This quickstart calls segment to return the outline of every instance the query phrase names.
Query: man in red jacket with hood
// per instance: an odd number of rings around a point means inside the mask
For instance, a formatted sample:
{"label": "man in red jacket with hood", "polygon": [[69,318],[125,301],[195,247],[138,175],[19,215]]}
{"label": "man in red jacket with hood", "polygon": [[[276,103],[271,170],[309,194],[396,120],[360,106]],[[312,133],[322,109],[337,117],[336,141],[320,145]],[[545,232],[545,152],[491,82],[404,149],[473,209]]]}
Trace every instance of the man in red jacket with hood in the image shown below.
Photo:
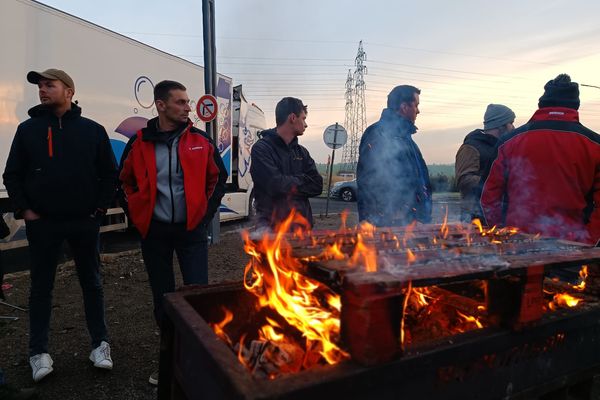
{"label": "man in red jacket with hood", "polygon": [[568,75],[560,74],[544,86],[545,92],[539,100],[539,108],[527,124],[520,127],[501,139],[498,145],[498,153],[483,188],[481,203],[488,225],[516,226],[528,233],[540,233],[544,235],[594,244],[600,239],[600,136],[582,125],[579,121],[578,109],[580,104],[578,84],[572,81]]}

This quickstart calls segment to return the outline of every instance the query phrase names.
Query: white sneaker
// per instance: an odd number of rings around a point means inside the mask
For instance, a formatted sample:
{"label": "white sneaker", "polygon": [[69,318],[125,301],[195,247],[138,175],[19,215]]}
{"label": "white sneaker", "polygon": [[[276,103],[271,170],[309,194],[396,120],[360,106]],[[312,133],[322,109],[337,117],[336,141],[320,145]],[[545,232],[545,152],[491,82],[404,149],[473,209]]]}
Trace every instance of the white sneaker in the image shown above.
{"label": "white sneaker", "polygon": [[52,364],[53,366],[53,361],[48,353],[41,353],[30,357],[29,361],[32,369],[32,376],[34,381],[38,382],[41,380],[53,371]]}
{"label": "white sneaker", "polygon": [[109,369],[109,370],[113,368],[113,362],[111,358],[110,351],[110,345],[106,342],[102,340],[101,344],[90,353],[89,359],[93,362],[95,367],[105,369]]}

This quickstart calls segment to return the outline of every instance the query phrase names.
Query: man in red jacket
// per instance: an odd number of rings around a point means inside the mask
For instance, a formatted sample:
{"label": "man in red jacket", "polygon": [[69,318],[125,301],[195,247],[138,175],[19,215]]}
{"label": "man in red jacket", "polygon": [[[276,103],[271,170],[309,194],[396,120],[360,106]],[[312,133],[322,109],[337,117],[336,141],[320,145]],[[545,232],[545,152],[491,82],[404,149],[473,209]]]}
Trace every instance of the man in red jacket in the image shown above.
{"label": "man in red jacket", "polygon": [[539,100],[539,108],[528,123],[502,138],[498,145],[498,153],[483,188],[481,203],[488,225],[516,226],[528,233],[534,233],[594,244],[600,239],[600,162],[600,136],[582,125],[579,121],[578,109],[580,104],[578,85],[564,73],[546,83],[544,93]]}
{"label": "man in red jacket", "polygon": [[[190,111],[189,100],[184,85],[174,81],[161,81],[154,89],[154,98],[158,116],[148,121],[147,126],[130,139],[122,155],[120,178],[129,217],[142,236],[141,243],[142,254],[148,274],[154,302],[154,315],[159,326],[162,318],[162,298],[164,294],[175,290],[175,283],[172,259],[175,251],[179,262],[184,284],[208,284],[208,272],[207,226],[212,219],[224,195],[227,173],[218,150],[206,133],[194,127],[188,117]],[[152,375],[150,381],[153,385],[157,383],[157,374]]]}

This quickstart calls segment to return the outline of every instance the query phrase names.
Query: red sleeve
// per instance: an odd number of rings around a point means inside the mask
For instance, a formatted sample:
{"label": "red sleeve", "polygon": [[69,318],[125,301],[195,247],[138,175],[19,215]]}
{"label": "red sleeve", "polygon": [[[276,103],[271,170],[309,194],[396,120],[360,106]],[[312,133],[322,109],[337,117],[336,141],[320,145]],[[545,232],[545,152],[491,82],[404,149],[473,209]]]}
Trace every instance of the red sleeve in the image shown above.
{"label": "red sleeve", "polygon": [[591,243],[596,244],[600,239],[600,168],[597,167],[595,173],[593,189],[593,207],[587,227],[590,235]]}

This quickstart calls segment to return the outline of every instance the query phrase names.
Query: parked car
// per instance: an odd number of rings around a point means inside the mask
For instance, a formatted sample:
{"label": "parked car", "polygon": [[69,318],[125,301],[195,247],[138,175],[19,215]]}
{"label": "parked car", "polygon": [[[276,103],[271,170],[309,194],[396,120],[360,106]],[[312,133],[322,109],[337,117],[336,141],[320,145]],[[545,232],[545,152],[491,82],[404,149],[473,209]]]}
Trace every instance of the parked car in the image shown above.
{"label": "parked car", "polygon": [[349,181],[343,181],[335,183],[332,187],[330,191],[330,197],[336,199],[340,199],[346,202],[356,201],[357,189],[357,184],[356,179]]}

